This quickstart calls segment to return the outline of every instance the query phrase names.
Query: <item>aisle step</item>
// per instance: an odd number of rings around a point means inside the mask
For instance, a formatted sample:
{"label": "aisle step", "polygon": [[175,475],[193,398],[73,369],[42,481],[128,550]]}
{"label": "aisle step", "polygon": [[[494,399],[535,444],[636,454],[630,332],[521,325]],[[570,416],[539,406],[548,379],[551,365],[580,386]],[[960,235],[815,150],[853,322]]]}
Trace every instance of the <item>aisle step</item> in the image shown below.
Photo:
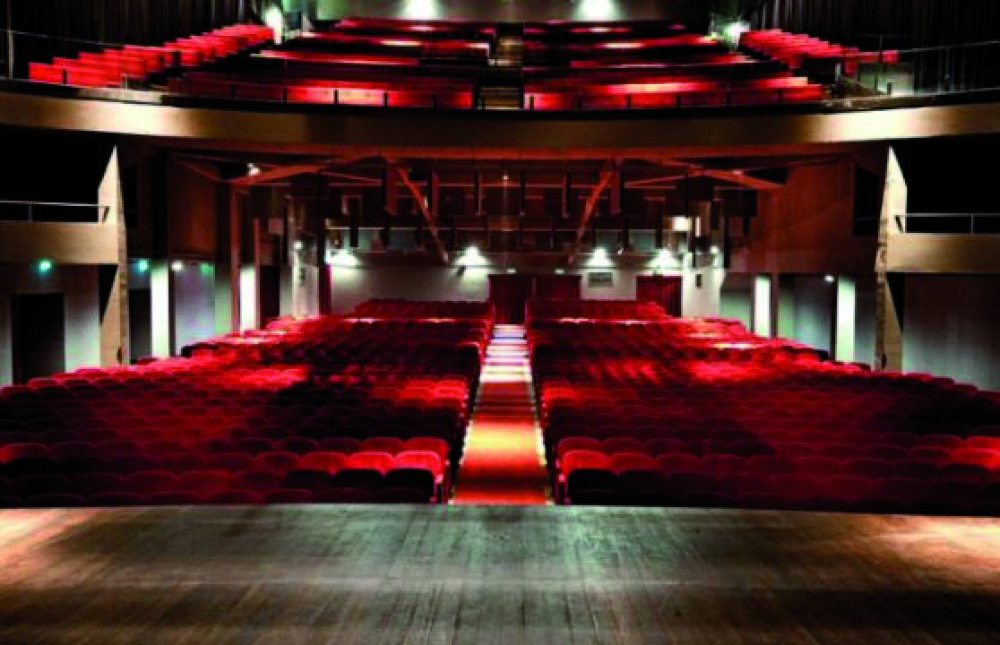
{"label": "aisle step", "polygon": [[463,458],[456,479],[455,496],[451,503],[462,504],[547,504],[547,481],[539,426],[533,399],[525,329],[523,325],[495,325],[484,363],[477,400],[474,405]]}

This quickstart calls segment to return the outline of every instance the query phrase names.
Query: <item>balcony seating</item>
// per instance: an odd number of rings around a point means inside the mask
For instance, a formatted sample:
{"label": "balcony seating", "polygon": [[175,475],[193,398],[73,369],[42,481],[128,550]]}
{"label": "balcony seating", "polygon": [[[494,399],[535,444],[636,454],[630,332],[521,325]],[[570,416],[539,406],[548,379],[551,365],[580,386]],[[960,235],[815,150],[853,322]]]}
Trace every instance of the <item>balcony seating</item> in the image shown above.
{"label": "balcony seating", "polygon": [[232,25],[208,33],[180,39],[160,46],[126,46],[122,48],[107,48],[99,52],[81,52],[76,59],[56,57],[51,63],[29,62],[29,81],[84,87],[119,87],[129,80],[145,81],[149,75],[173,68],[194,67],[235,54],[269,41],[274,37],[269,28],[255,25]]}

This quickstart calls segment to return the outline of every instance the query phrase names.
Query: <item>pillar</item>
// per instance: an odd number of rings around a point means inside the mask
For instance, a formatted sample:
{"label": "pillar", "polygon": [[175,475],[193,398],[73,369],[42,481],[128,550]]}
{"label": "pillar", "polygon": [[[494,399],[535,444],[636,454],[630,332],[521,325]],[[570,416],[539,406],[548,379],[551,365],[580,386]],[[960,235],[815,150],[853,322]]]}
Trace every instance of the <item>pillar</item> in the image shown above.
{"label": "pillar", "polygon": [[757,274],[752,285],[752,293],[751,316],[753,333],[762,337],[771,337],[772,333],[772,276],[768,274]]}

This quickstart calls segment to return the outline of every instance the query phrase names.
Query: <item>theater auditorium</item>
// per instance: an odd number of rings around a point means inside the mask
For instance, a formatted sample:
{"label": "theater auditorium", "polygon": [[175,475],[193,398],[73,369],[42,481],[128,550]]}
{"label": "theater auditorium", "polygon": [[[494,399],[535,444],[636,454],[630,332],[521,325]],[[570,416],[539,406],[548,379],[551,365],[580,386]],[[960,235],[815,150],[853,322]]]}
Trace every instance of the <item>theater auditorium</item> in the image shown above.
{"label": "theater auditorium", "polygon": [[1000,5],[988,0],[147,0],[6,0],[0,19],[0,637],[4,643],[665,643],[991,643],[1000,631],[1000,216],[995,170],[1000,133]]}

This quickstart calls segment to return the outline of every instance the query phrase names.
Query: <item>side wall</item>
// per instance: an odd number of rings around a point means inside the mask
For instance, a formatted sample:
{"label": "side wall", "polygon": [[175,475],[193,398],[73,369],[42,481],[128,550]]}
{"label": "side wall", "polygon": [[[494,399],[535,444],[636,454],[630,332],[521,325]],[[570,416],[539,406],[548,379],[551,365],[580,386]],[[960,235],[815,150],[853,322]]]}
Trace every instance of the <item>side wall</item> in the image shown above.
{"label": "side wall", "polygon": [[1000,390],[1000,300],[997,296],[1000,291],[1000,276],[923,276],[911,275],[906,277],[906,289],[903,328],[903,371],[928,372],[947,376],[988,389]]}
{"label": "side wall", "polygon": [[12,296],[17,294],[42,293],[63,293],[65,305],[65,367],[67,371],[80,367],[100,365],[100,323],[98,281],[98,271],[96,266],[56,266],[43,276],[32,266],[0,266],[0,385],[10,384],[13,378],[12,347],[13,321],[11,317]]}

